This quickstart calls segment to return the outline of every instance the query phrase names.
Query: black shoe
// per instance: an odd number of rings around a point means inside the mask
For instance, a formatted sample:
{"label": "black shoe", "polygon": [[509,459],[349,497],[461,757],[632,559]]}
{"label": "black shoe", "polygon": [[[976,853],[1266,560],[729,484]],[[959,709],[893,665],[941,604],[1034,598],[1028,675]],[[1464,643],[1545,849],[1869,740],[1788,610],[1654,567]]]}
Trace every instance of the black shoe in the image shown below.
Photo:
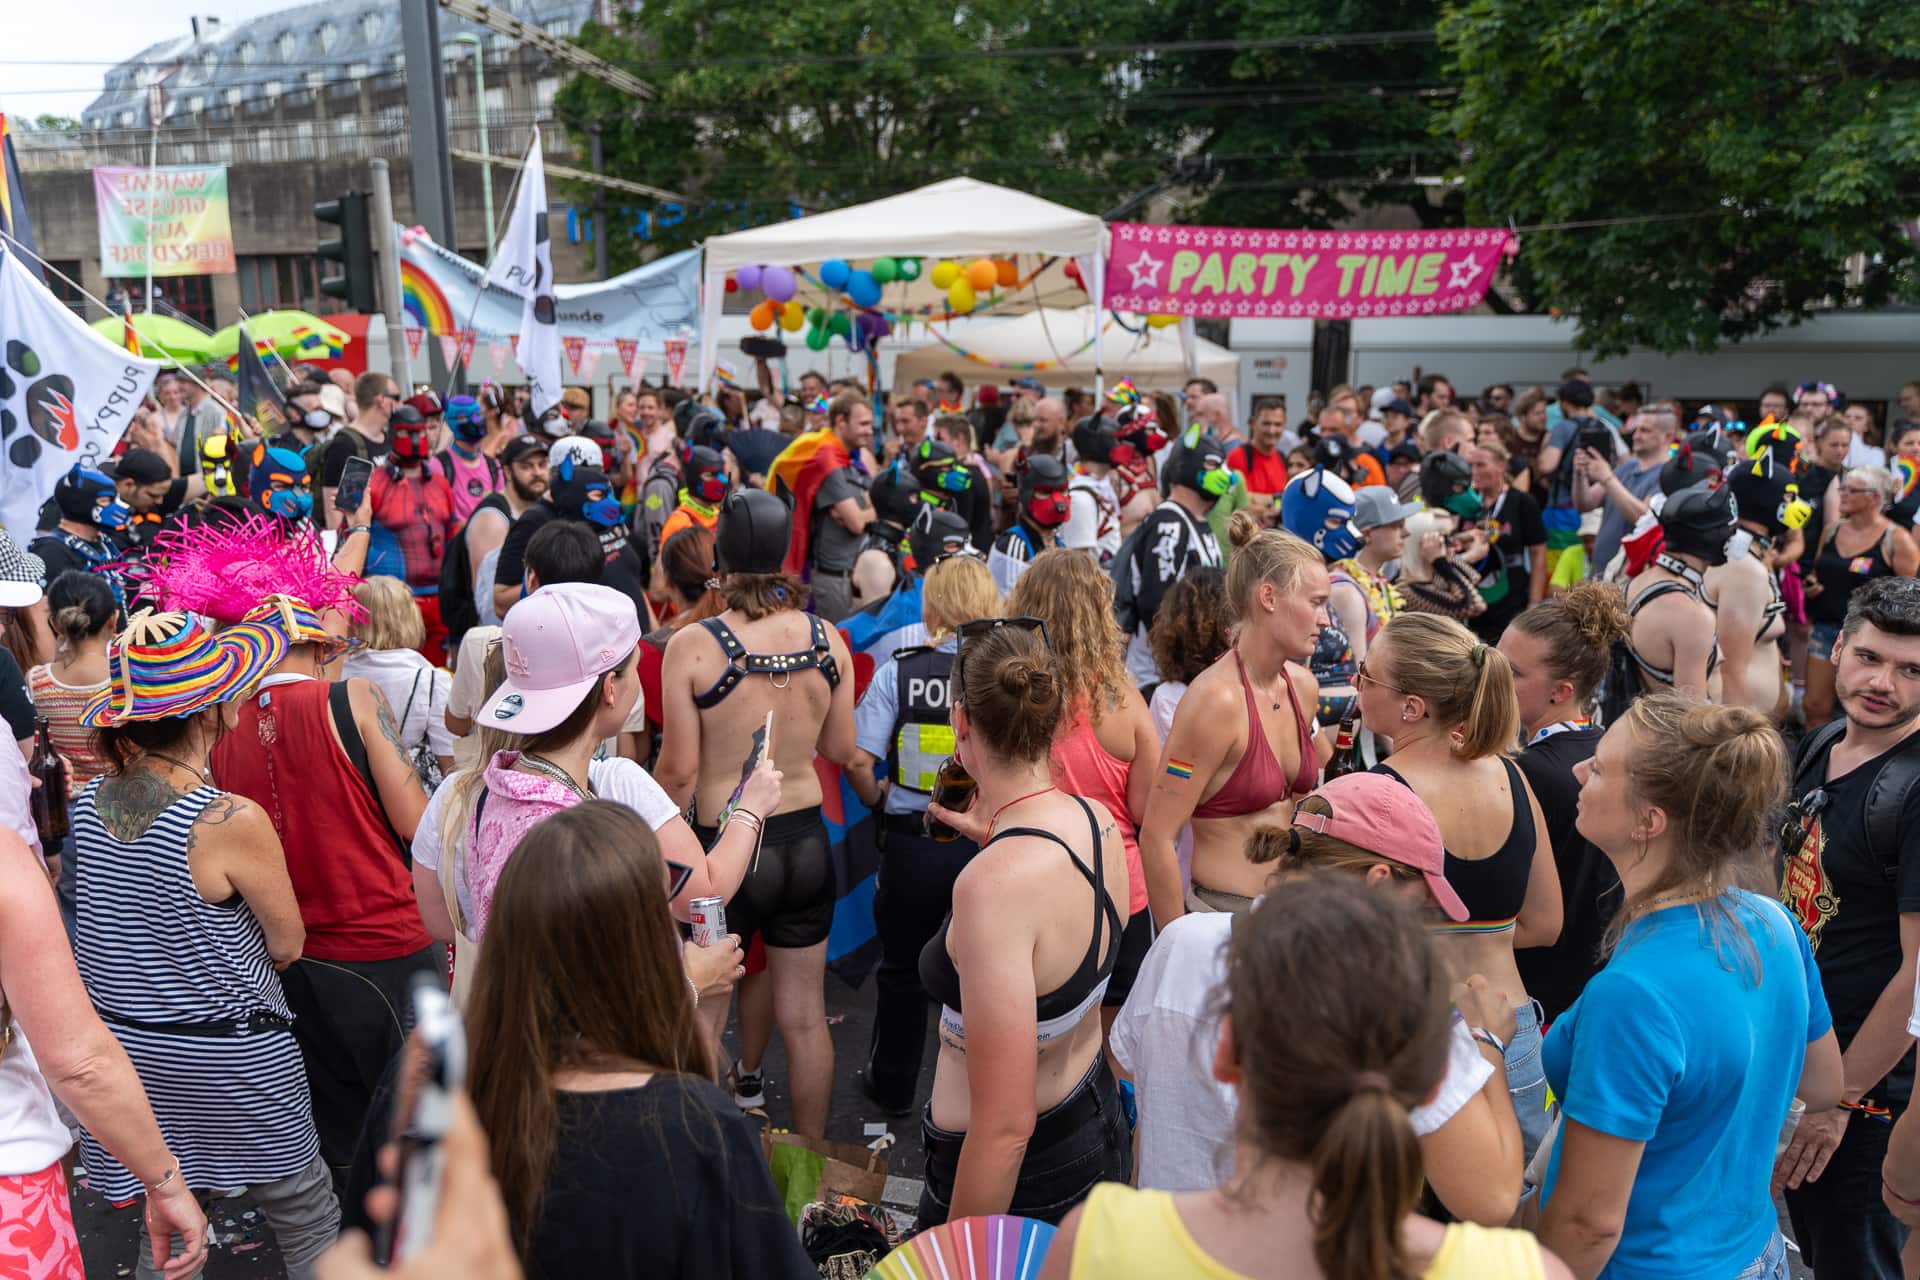
{"label": "black shoe", "polygon": [[857,1074],[858,1086],[861,1092],[883,1116],[896,1119],[908,1116],[915,1110],[911,1097],[903,1103],[894,1101],[881,1096],[875,1086],[869,1073],[862,1071]]}

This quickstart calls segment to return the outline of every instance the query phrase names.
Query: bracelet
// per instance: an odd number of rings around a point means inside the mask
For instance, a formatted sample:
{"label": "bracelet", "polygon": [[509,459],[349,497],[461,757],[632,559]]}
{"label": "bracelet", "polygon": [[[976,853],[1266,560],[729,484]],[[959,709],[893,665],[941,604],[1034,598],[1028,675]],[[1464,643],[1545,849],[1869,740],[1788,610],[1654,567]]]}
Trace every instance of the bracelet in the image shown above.
{"label": "bracelet", "polygon": [[685,975],[692,997],[694,1007],[697,1011],[700,999],[700,992],[698,987],[691,975]]}
{"label": "bracelet", "polygon": [[346,534],[350,536],[356,533],[371,533],[371,525],[367,524],[350,525],[346,529]]}
{"label": "bracelet", "polygon": [[762,820],[757,816],[749,812],[741,810],[737,810],[729,817],[726,825],[730,828],[736,821],[741,822],[757,833],[762,830]]}
{"label": "bracelet", "polygon": [[147,1186],[146,1190],[151,1194],[167,1186],[177,1175],[177,1165],[168,1170],[159,1180]]}
{"label": "bracelet", "polygon": [[1507,1053],[1507,1044],[1500,1039],[1496,1034],[1483,1027],[1469,1027],[1470,1033],[1473,1039],[1493,1047],[1503,1060]]}
{"label": "bracelet", "polygon": [[1837,1103],[1838,1109],[1848,1112],[1854,1112],[1869,1118],[1891,1123],[1891,1113],[1889,1108],[1883,1105],[1877,1105],[1864,1097],[1855,1103],[1842,1100]]}

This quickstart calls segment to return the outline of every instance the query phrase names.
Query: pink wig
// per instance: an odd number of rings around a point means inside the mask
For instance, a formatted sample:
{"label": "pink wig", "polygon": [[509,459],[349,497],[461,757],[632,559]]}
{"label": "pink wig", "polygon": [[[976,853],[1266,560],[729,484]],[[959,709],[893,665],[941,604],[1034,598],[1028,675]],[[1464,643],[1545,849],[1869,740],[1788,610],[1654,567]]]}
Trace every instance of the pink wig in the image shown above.
{"label": "pink wig", "polygon": [[334,609],[356,621],[366,616],[352,592],[359,579],[332,568],[317,533],[307,525],[290,534],[278,520],[251,513],[238,521],[205,522],[191,528],[168,530],[155,536],[147,561],[149,571],[146,593],[160,608],[201,614],[224,626],[236,623],[271,594],[294,596],[321,614]]}

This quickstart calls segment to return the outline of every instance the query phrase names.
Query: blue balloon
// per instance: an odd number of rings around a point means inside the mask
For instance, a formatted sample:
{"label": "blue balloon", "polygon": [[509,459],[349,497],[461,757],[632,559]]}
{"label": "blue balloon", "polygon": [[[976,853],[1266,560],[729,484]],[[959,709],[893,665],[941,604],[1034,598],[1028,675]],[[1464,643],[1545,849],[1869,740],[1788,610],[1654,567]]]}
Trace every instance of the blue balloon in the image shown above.
{"label": "blue balloon", "polygon": [[849,296],[856,305],[863,307],[872,307],[878,305],[882,296],[882,286],[871,273],[865,270],[854,270],[845,287]]}
{"label": "blue balloon", "polygon": [[847,287],[851,271],[847,262],[838,258],[825,260],[822,264],[819,273],[822,284],[831,289],[840,290]]}

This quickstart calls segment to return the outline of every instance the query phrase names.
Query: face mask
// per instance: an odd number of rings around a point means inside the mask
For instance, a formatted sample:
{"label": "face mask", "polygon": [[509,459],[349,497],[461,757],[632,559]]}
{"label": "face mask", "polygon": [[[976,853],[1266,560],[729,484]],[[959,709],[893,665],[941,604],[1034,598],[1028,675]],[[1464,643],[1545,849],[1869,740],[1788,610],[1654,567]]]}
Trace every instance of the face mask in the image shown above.
{"label": "face mask", "polygon": [[937,473],[936,483],[938,488],[949,493],[958,493],[966,491],[970,487],[971,478],[970,473],[965,470],[948,466]]}
{"label": "face mask", "polygon": [[1109,453],[1108,464],[1114,466],[1126,466],[1131,464],[1137,455],[1134,445],[1127,443],[1120,443],[1113,446]]}
{"label": "face mask", "polygon": [[304,489],[273,489],[266,493],[263,505],[269,513],[287,520],[298,520],[308,518],[312,513],[313,499],[311,491]]}
{"label": "face mask", "polygon": [[1225,496],[1232,491],[1239,478],[1238,473],[1224,466],[1218,466],[1202,472],[1200,478],[1200,489],[1206,495],[1217,499]]}
{"label": "face mask", "polygon": [[622,509],[618,500],[610,496],[603,490],[588,490],[586,498],[581,505],[581,513],[588,522],[603,528],[617,527],[622,521]]}
{"label": "face mask", "polygon": [[1042,528],[1052,528],[1064,523],[1070,514],[1070,496],[1067,490],[1036,491],[1027,505],[1026,512],[1028,519],[1036,526]]}
{"label": "face mask", "polygon": [[1447,511],[1465,519],[1476,519],[1483,508],[1483,501],[1478,491],[1470,488],[1465,491],[1453,494],[1446,499],[1443,505]]}
{"label": "face mask", "polygon": [[696,479],[689,487],[689,492],[700,501],[709,505],[715,505],[723,500],[729,488],[729,478],[723,473],[709,473]]}
{"label": "face mask", "polygon": [[305,414],[302,421],[306,427],[317,432],[327,430],[332,422],[331,416],[324,411],[316,410]]}

